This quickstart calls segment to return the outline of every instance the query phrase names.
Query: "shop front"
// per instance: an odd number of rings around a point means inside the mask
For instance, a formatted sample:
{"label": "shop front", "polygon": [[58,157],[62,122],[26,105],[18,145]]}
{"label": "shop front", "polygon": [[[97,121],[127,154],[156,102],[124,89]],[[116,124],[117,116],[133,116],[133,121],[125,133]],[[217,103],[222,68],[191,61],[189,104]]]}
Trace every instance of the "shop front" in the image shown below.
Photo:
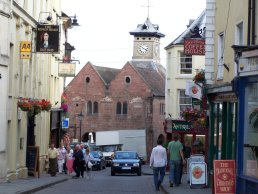
{"label": "shop front", "polygon": [[208,129],[205,127],[201,127],[197,128],[193,126],[190,122],[184,120],[180,120],[166,119],[165,122],[164,129],[166,133],[167,137],[167,141],[171,141],[173,134],[177,133],[180,135],[181,139],[180,139],[182,144],[185,145],[186,143],[190,146],[192,150],[192,154],[203,154],[205,157],[206,162],[207,162],[208,144]]}
{"label": "shop front", "polygon": [[240,57],[238,63],[238,75],[234,81],[235,90],[238,96],[239,102],[239,115],[238,124],[237,165],[237,186],[236,190],[238,194],[242,193],[251,194],[257,193],[258,189],[258,123],[258,50],[251,48],[246,48],[241,52]]}

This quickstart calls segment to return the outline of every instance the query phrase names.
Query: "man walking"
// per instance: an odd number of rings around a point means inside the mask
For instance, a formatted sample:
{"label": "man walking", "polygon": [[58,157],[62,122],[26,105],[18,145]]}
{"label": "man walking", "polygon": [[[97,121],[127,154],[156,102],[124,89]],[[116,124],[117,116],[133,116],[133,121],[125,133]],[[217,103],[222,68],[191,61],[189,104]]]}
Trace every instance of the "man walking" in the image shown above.
{"label": "man walking", "polygon": [[158,138],[157,142],[157,146],[152,149],[152,151],[150,159],[150,166],[153,167],[154,182],[156,190],[157,191],[158,191],[160,186],[163,181],[165,175],[165,171],[167,163],[167,156],[166,149],[162,146],[163,142],[163,138]]}
{"label": "man walking", "polygon": [[182,161],[184,165],[185,163],[185,161],[183,153],[183,146],[181,142],[179,140],[179,134],[174,134],[174,138],[173,139],[168,145],[168,153],[170,161],[169,163],[170,167],[170,173],[169,177],[170,187],[173,187],[173,184],[175,184],[175,186],[179,186],[181,177],[182,165]]}
{"label": "man walking", "polygon": [[48,150],[49,167],[49,171],[51,176],[56,176],[57,168],[57,158],[59,155],[58,151],[57,150],[54,145],[54,144],[53,142]]}

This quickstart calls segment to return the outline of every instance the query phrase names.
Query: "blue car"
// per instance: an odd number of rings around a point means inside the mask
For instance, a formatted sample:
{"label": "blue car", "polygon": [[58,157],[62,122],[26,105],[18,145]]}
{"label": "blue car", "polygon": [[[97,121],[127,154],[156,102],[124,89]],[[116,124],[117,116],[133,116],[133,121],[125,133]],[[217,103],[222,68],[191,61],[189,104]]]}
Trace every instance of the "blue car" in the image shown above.
{"label": "blue car", "polygon": [[135,173],[139,176],[141,176],[142,173],[141,168],[141,159],[136,151],[116,151],[112,160],[111,167],[111,176],[113,176],[117,173]]}

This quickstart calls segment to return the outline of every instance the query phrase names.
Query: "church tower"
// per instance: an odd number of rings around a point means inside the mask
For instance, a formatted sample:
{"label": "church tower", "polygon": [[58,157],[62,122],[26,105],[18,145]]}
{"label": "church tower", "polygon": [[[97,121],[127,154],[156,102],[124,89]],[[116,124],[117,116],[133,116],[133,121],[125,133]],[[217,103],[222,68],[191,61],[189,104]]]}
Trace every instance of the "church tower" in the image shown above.
{"label": "church tower", "polygon": [[129,34],[134,36],[134,40],[133,53],[132,61],[152,61],[156,63],[160,63],[160,38],[166,36],[160,32],[159,31],[159,26],[151,23],[148,17],[147,17],[146,21],[142,24],[138,24],[137,28]]}

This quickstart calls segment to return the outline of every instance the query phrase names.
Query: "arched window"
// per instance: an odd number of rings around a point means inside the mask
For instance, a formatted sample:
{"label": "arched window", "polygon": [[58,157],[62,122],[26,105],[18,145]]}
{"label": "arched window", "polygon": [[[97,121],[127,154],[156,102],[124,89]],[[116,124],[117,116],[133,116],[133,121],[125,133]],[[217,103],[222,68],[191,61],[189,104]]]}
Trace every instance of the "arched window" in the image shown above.
{"label": "arched window", "polygon": [[87,112],[88,114],[92,114],[92,102],[90,100],[87,104]]}
{"label": "arched window", "polygon": [[120,102],[118,102],[116,108],[116,114],[121,114],[122,112],[122,108],[121,110],[122,106]]}
{"label": "arched window", "polygon": [[127,102],[124,102],[123,105],[123,113],[124,115],[127,114]]}
{"label": "arched window", "polygon": [[95,101],[93,105],[93,114],[97,114],[98,112],[98,102]]}

